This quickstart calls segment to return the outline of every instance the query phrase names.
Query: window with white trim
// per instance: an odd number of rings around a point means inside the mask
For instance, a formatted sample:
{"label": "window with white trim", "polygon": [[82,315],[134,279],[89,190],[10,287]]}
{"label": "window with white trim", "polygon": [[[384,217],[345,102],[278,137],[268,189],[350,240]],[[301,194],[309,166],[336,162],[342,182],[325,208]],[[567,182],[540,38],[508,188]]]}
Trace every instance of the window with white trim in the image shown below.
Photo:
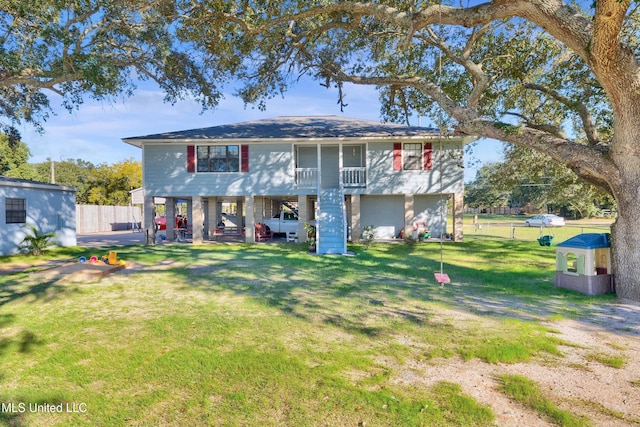
{"label": "window with white trim", "polygon": [[212,146],[198,146],[196,150],[197,152],[197,172],[240,172],[240,150],[238,145],[214,145]]}
{"label": "window with white trim", "polygon": [[403,170],[423,170],[423,160],[422,156],[423,154],[422,143],[403,143]]}

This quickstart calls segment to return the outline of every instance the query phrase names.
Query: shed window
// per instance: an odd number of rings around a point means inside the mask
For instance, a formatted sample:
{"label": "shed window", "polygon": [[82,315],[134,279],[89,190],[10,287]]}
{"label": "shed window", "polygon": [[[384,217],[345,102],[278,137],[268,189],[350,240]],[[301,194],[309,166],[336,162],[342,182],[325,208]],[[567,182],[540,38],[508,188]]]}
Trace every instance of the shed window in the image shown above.
{"label": "shed window", "polygon": [[15,223],[26,223],[26,199],[7,198],[5,203],[6,209],[6,224]]}

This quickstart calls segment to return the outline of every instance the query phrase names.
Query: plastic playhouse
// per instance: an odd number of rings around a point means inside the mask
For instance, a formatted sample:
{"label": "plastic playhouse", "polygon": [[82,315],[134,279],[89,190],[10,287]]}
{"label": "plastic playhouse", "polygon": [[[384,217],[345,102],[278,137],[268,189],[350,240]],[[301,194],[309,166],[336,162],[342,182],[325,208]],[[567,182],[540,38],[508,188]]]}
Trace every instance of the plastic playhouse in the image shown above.
{"label": "plastic playhouse", "polygon": [[556,246],[556,286],[577,291],[589,295],[605,294],[614,291],[614,284],[611,257],[610,233],[587,233],[575,236],[561,243]]}

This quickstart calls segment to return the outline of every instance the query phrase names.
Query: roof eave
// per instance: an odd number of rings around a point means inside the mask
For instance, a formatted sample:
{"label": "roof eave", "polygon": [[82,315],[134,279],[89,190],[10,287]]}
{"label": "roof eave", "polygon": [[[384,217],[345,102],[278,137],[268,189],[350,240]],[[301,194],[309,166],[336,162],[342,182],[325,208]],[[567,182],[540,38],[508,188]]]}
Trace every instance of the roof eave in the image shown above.
{"label": "roof eave", "polygon": [[140,148],[145,144],[183,144],[222,143],[252,144],[281,142],[284,143],[332,143],[349,141],[350,142],[390,141],[407,140],[423,140],[427,139],[432,140],[444,139],[452,141],[459,141],[466,145],[478,139],[477,137],[463,137],[432,135],[426,135],[411,135],[365,136],[353,137],[349,136],[341,137],[312,137],[306,138],[302,137],[292,138],[182,138],[170,139],[160,138],[138,139],[122,139],[122,141],[133,146]]}

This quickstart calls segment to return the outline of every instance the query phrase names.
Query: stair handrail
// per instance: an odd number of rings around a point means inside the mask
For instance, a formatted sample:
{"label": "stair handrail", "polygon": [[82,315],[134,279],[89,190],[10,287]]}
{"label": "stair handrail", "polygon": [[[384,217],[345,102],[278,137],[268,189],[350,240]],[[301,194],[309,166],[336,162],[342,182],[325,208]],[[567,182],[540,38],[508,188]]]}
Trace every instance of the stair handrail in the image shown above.
{"label": "stair handrail", "polygon": [[344,182],[340,179],[339,192],[339,196],[340,200],[343,231],[342,248],[342,253],[345,254],[347,253],[347,233],[348,231],[347,216],[345,198],[345,189]]}

